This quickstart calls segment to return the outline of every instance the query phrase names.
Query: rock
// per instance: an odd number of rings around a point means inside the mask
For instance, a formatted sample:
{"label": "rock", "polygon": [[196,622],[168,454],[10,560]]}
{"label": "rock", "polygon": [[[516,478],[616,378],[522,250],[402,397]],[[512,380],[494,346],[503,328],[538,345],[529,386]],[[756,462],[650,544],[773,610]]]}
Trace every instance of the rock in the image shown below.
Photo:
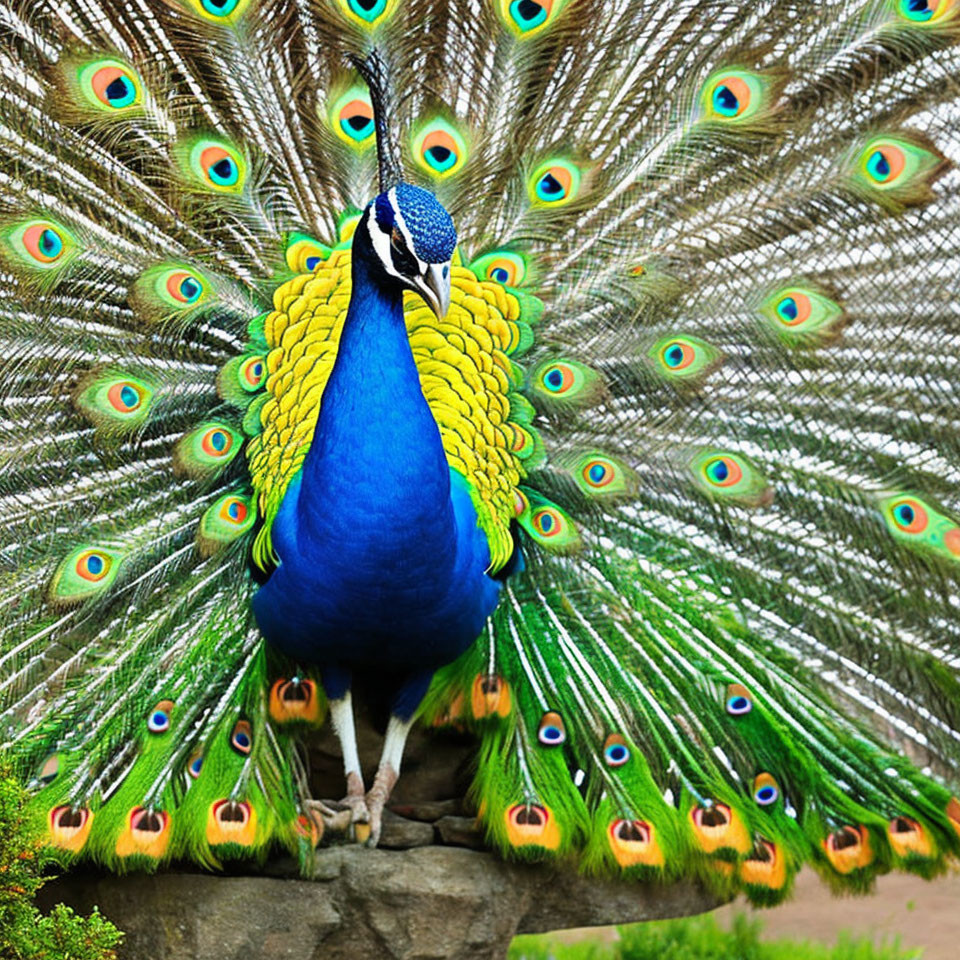
{"label": "rock", "polygon": [[483,835],[474,817],[446,816],[436,822],[435,827],[441,842],[446,845],[459,846],[475,849],[484,849]]}
{"label": "rock", "polygon": [[567,927],[649,920],[701,912],[719,905],[715,897],[692,883],[663,886],[590,880],[568,870],[545,866],[506,863],[494,855],[450,846],[421,847],[400,851],[343,846],[318,851],[315,879],[269,876],[219,876],[195,873],[166,873],[113,877],[78,871],[45,885],[39,899],[44,908],[62,901],[87,914],[95,904],[128,935],[120,960],[418,960],[502,960],[514,934]]}
{"label": "rock", "polygon": [[456,816],[462,814],[464,803],[458,798],[448,800],[436,801],[421,801],[408,804],[391,803],[390,809],[395,813],[408,819],[419,820],[432,823],[446,816]]}
{"label": "rock", "polygon": [[431,845],[434,841],[434,829],[432,824],[404,818],[389,810],[384,810],[382,822],[382,831],[379,846],[386,849],[400,850]]}

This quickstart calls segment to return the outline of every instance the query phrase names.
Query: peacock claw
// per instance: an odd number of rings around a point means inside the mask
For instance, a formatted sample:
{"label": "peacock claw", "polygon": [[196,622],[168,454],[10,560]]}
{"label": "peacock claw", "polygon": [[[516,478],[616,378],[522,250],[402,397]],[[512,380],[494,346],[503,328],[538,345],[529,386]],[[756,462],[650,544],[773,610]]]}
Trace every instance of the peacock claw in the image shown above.
{"label": "peacock claw", "polygon": [[[358,826],[365,826],[369,819],[365,797],[349,796],[340,801],[308,801],[307,805],[309,809],[317,812],[323,819],[325,828],[338,832],[348,832],[356,835]],[[358,838],[358,842],[364,842]]]}

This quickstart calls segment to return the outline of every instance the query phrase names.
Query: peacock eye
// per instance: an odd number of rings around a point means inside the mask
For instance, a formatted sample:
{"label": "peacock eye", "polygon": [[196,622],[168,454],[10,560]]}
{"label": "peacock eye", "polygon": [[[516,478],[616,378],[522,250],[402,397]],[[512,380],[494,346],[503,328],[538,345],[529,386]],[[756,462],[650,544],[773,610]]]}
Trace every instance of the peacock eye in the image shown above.
{"label": "peacock eye", "polygon": [[955,0],[899,0],[898,9],[901,16],[915,24],[923,25],[932,23],[942,19],[954,9]]}
{"label": "peacock eye", "polygon": [[552,711],[545,714],[540,722],[538,730],[538,741],[545,746],[558,746],[566,741],[566,732],[564,722],[558,713]]}
{"label": "peacock eye", "polygon": [[406,247],[400,231],[397,227],[393,227],[391,233],[391,244],[396,251],[400,252],[406,252]]}
{"label": "peacock eye", "polygon": [[577,197],[581,183],[581,172],[577,165],[565,159],[555,159],[541,164],[534,172],[529,182],[528,188],[531,200],[536,204],[550,206],[558,206],[568,203]]}
{"label": "peacock eye", "polygon": [[244,756],[249,755],[253,744],[252,729],[249,722],[242,720],[237,722],[232,732],[230,742],[233,749],[238,753]]}
{"label": "peacock eye", "polygon": [[166,732],[170,729],[172,712],[175,704],[169,700],[161,700],[151,711],[148,717],[147,723],[148,729],[151,733],[157,734],[161,734]]}
{"label": "peacock eye", "polygon": [[98,582],[104,579],[109,572],[112,564],[112,558],[105,552],[93,549],[83,552],[77,560],[75,566],[77,575],[90,582]]}
{"label": "peacock eye", "polygon": [[198,752],[190,760],[188,768],[188,772],[191,778],[196,779],[199,777],[203,766],[203,754]]}
{"label": "peacock eye", "polygon": [[91,105],[116,111],[140,105],[141,100],[141,89],[139,76],[130,68],[117,60],[97,60],[82,67],[79,71],[80,91]]}
{"label": "peacock eye", "polygon": [[202,444],[204,452],[213,457],[220,457],[226,455],[229,451],[232,445],[232,436],[226,431],[220,428],[210,428],[202,438]]}
{"label": "peacock eye", "polygon": [[249,513],[248,505],[243,499],[236,497],[230,497],[223,501],[219,512],[221,519],[228,523],[240,525],[245,523]]}
{"label": "peacock eye", "polygon": [[923,506],[916,499],[904,499],[894,505],[891,512],[895,523],[903,531],[911,534],[924,532],[928,524],[928,515]]}
{"label": "peacock eye", "polygon": [[761,806],[768,806],[776,802],[779,797],[779,788],[775,779],[768,773],[761,773],[755,779],[753,785],[753,796],[756,803]]}
{"label": "peacock eye", "polygon": [[417,165],[433,178],[442,179],[457,173],[466,162],[468,152],[466,141],[458,130],[442,118],[438,117],[430,121],[419,129],[412,141],[412,153]]}
{"label": "peacock eye", "polygon": [[735,485],[742,478],[742,469],[732,457],[720,456],[712,459],[704,466],[704,472],[709,482],[717,486],[726,487]]}
{"label": "peacock eye", "polygon": [[747,714],[752,710],[753,702],[748,692],[741,684],[730,684],[727,689],[726,694],[726,712],[732,716],[742,716]]}
{"label": "peacock eye", "polygon": [[608,767],[614,768],[621,767],[629,761],[630,757],[630,751],[622,736],[615,734],[611,734],[606,740],[603,753],[604,761]]}
{"label": "peacock eye", "polygon": [[178,153],[192,181],[219,193],[240,193],[243,189],[247,172],[247,164],[241,151],[225,141],[201,137],[188,141],[178,148]]}
{"label": "peacock eye", "polygon": [[236,10],[240,0],[201,0],[201,5],[204,11],[216,18],[223,18],[228,16]]}

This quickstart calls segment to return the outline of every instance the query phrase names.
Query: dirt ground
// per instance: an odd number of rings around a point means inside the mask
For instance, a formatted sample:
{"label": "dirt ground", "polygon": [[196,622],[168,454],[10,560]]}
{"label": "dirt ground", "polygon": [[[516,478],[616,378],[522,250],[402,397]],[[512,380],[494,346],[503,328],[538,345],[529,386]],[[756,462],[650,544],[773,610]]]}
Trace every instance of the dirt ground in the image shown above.
{"label": "dirt ground", "polygon": [[[878,942],[898,936],[903,947],[924,947],[923,960],[960,960],[960,872],[929,883],[910,875],[892,874],[878,878],[876,894],[870,897],[838,898],[809,870],[798,876],[794,898],[786,904],[773,910],[760,911],[764,924],[764,939],[814,940],[834,944],[839,933],[845,930],[860,936],[871,936]],[[564,940],[610,940],[615,938],[614,928],[567,931]],[[721,923],[728,924],[734,911],[751,910],[741,902],[718,909],[715,915]]]}

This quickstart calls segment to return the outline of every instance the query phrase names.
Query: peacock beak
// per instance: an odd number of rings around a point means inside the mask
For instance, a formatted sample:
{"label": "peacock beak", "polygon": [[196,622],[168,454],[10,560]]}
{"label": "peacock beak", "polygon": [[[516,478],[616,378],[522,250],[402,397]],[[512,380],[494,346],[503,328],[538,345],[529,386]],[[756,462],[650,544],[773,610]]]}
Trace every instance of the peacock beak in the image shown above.
{"label": "peacock beak", "polygon": [[417,289],[438,318],[442,320],[446,315],[449,308],[451,295],[450,262],[439,264],[429,264],[424,274],[417,284]]}

